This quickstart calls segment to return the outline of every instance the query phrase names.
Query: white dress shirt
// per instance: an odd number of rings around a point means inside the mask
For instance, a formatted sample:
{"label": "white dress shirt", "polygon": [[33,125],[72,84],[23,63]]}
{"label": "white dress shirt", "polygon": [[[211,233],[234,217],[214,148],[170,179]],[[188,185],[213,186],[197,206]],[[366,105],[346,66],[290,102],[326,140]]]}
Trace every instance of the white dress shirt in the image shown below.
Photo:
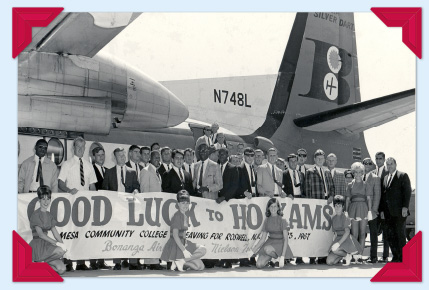
{"label": "white dress shirt", "polygon": [[[196,178],[197,184],[197,189],[201,188],[200,187],[199,184],[201,169],[201,168],[200,166],[198,172],[196,172],[197,177],[196,175],[197,180]],[[209,158],[208,160],[207,158],[204,162],[203,169],[203,176],[204,178],[204,174],[205,174]],[[202,160],[198,161],[200,163],[203,161],[200,161]]]}
{"label": "white dress shirt", "polygon": [[[122,185],[121,174],[121,166],[117,165],[116,166],[117,179],[118,187],[118,192],[125,192],[125,187],[123,183]],[[124,184],[126,180],[126,165],[122,165],[123,179]]]}
{"label": "white dress shirt", "polygon": [[91,163],[85,159],[81,158],[83,164],[84,178],[85,183],[83,186],[81,185],[80,168],[80,162],[79,157],[73,155],[73,158],[67,160],[63,163],[58,179],[66,183],[66,186],[70,189],[76,188],[78,190],[89,190],[90,184],[96,184],[97,180],[94,169]]}
{"label": "white dress shirt", "polygon": [[103,166],[98,165],[100,164],[94,163],[97,168],[99,171],[102,177],[104,178],[104,171],[102,167]]}
{"label": "white dress shirt", "polygon": [[[274,187],[274,196],[279,196],[279,194],[278,187],[276,183],[275,184],[273,179]],[[274,165],[273,165],[268,162],[267,164],[269,168],[271,174],[273,171],[273,170],[272,166],[276,166]],[[279,180],[276,174],[276,170],[274,168],[275,180],[279,181],[277,180]]]}
{"label": "white dress shirt", "polygon": [[382,175],[382,174],[384,170],[385,166],[383,165],[382,167],[378,167],[377,169],[377,173],[378,177],[380,177],[381,179]]}
{"label": "white dress shirt", "polygon": [[[37,174],[39,163],[39,156],[35,155],[34,156],[35,165],[33,174],[32,181],[29,188],[30,191],[37,191],[40,185],[40,181],[36,182]],[[45,156],[41,158],[42,167],[43,169],[43,164]],[[43,177],[43,174],[42,175]]]}
{"label": "white dress shirt", "polygon": [[324,194],[325,192],[325,198],[328,194],[326,193],[328,192],[327,187],[324,171],[325,170],[321,167],[316,166],[317,171],[318,169],[319,176],[320,174],[323,180],[325,190]]}
{"label": "white dress shirt", "polygon": [[[251,165],[246,162],[244,162],[245,167],[246,167],[250,183],[252,180],[252,174],[253,176],[254,185],[256,182],[256,180],[254,170],[251,170],[250,166]],[[252,183],[251,186],[252,193],[256,193],[256,189],[255,186],[254,187]]]}
{"label": "white dress shirt", "polygon": [[297,186],[297,188],[294,184],[294,176],[295,174],[295,179],[297,184],[301,183],[300,182],[299,173],[298,175],[298,170],[293,170],[289,168],[288,170],[292,180],[293,188],[293,192],[294,196],[301,196],[301,186]]}

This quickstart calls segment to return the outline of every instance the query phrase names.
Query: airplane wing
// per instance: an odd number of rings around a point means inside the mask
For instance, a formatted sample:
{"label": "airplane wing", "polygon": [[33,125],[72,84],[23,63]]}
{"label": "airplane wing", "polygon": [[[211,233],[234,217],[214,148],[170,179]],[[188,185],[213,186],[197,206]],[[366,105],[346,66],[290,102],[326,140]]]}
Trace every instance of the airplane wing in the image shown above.
{"label": "airplane wing", "polygon": [[62,13],[56,18],[47,27],[39,28],[33,28],[33,36],[32,41],[25,51],[38,51],[52,53],[64,53],[92,57],[142,13]]}
{"label": "airplane wing", "polygon": [[415,89],[405,91],[375,99],[338,108],[298,118],[293,121],[297,126],[310,131],[323,132],[336,131],[342,134],[353,134],[358,133],[373,127],[381,125],[415,110]]}

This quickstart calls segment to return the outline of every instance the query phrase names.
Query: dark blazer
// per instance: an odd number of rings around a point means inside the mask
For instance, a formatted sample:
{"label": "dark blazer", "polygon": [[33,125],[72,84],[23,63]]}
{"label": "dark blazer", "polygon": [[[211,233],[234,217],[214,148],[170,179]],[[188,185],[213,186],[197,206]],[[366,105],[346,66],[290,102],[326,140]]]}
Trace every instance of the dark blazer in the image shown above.
{"label": "dark blazer", "polygon": [[379,212],[386,212],[387,209],[392,217],[398,217],[402,216],[402,208],[409,208],[410,199],[411,195],[411,187],[410,180],[407,174],[403,172],[397,171],[393,177],[391,183],[389,187],[387,185],[389,175],[385,175],[384,181],[382,185],[382,191],[380,203],[379,208]]}
{"label": "dark blazer", "polygon": [[162,188],[163,192],[176,193],[183,189],[188,190],[189,194],[194,196],[194,192],[193,185],[191,177],[189,173],[182,169],[182,173],[185,180],[183,184],[179,176],[176,171],[173,168],[163,174],[162,177]]}
{"label": "dark blazer", "polygon": [[[162,178],[164,174],[166,171],[167,173],[167,169],[165,168],[163,163],[162,162],[159,168],[158,167],[158,172],[161,176]],[[171,166],[172,168],[172,165]]]}
{"label": "dark blazer", "polygon": [[[95,183],[96,189],[98,190],[102,189],[103,179],[102,173],[98,171],[100,170],[98,168],[94,163],[93,166],[97,179],[97,183]],[[107,170],[107,168],[103,166],[101,167],[104,168],[105,173]]]}
{"label": "dark blazer", "polygon": [[[237,166],[237,168],[239,172],[240,185],[238,189],[238,197],[236,198],[243,198],[245,197],[244,192],[246,191],[251,192],[251,180],[249,179],[249,175],[246,167],[244,163],[240,164],[242,165]],[[254,174],[255,178],[254,182],[255,186],[255,191],[257,192],[253,192],[252,195],[257,196],[258,196],[257,185],[257,177],[256,170],[254,167]]]}
{"label": "dark blazer", "polygon": [[[294,196],[294,190],[293,178],[290,174],[289,170],[285,170],[283,173],[283,189],[287,195],[291,195]],[[296,181],[300,184],[301,194],[299,197],[305,198],[306,197],[305,192],[305,178],[302,172],[301,172],[297,170],[299,178],[300,179]]]}
{"label": "dark blazer", "polygon": [[223,187],[219,192],[219,197],[225,197],[225,200],[228,201],[233,198],[237,198],[237,192],[240,186],[239,172],[238,168],[228,162],[225,167],[224,172],[222,176],[223,183]]}
{"label": "dark blazer", "polygon": [[[117,174],[116,170],[116,166],[106,170],[105,175],[102,186],[102,190],[118,191]],[[132,169],[126,166],[125,165],[126,170],[125,183],[125,192],[130,193],[132,193],[135,189],[140,190],[140,187],[135,170]]]}

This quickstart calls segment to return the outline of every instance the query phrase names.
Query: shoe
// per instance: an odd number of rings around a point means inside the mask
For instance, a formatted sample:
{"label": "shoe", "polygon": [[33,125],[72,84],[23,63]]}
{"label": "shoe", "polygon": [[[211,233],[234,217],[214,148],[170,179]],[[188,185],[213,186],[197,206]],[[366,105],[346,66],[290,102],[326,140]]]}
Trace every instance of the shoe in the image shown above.
{"label": "shoe", "polygon": [[113,270],[121,270],[121,263],[116,263],[113,268]]}
{"label": "shoe", "polygon": [[279,262],[275,262],[274,264],[274,268],[279,268]]}
{"label": "shoe", "polygon": [[[180,260],[176,260],[175,263],[177,268],[180,272],[184,272],[183,267],[185,263],[184,259],[178,259]],[[213,268],[213,265],[212,266]]]}
{"label": "shoe", "polygon": [[167,262],[167,269],[171,269],[172,265],[172,262]]}
{"label": "shoe", "polygon": [[297,258],[295,262],[296,265],[299,265],[304,264],[304,260],[303,262],[302,258]]}
{"label": "shoe", "polygon": [[353,264],[357,263],[356,262],[356,260],[354,256],[353,255],[350,262]]}
{"label": "shoe", "polygon": [[318,258],[317,263],[318,264],[326,264],[326,258]]}
{"label": "shoe", "polygon": [[98,269],[103,270],[109,270],[112,268],[105,263],[97,263],[97,265]]}
{"label": "shoe", "polygon": [[357,255],[356,258],[356,264],[363,264],[362,256],[361,255]]}
{"label": "shoe", "polygon": [[244,262],[242,263],[241,261],[239,267],[251,267],[251,266],[249,262]]}
{"label": "shoe", "polygon": [[316,265],[317,264],[315,259],[314,258],[310,258],[310,260],[309,264],[312,265]]}
{"label": "shoe", "polygon": [[379,258],[381,259],[377,262],[380,263],[388,263],[388,258]]}
{"label": "shoe", "polygon": [[366,263],[371,264],[376,264],[378,262],[377,258],[370,258],[366,260]]}
{"label": "shoe", "polygon": [[72,264],[67,264],[66,267],[66,272],[74,272],[74,269]]}
{"label": "shoe", "polygon": [[81,271],[91,270],[90,268],[85,265],[87,264],[81,264],[76,266],[76,270],[83,270]]}
{"label": "shoe", "polygon": [[251,257],[249,261],[250,263],[250,265],[256,266],[256,258],[255,257]]}
{"label": "shoe", "polygon": [[175,271],[177,267],[175,262],[174,261],[172,262],[167,262],[170,263],[170,269],[171,271]]}
{"label": "shoe", "polygon": [[129,270],[141,270],[143,269],[142,266],[141,266],[137,264],[136,264],[132,265],[134,264],[129,264]]}
{"label": "shoe", "polygon": [[344,266],[349,266],[351,262],[352,258],[353,257],[349,254],[348,253],[344,259],[343,267]]}
{"label": "shoe", "polygon": [[90,263],[90,269],[93,270],[98,270],[99,269],[97,263],[93,262],[95,263]]}
{"label": "shoe", "polygon": [[274,268],[275,268],[275,263],[273,261],[269,261],[267,265],[268,266]]}
{"label": "shoe", "polygon": [[232,268],[232,266],[231,262],[227,261],[222,265],[222,268]]}
{"label": "shoe", "polygon": [[127,260],[123,260],[122,263],[122,267],[124,268],[128,268],[129,266],[129,264]]}
{"label": "shoe", "polygon": [[225,260],[219,260],[215,265],[215,267],[222,268],[225,264],[226,263]]}
{"label": "shoe", "polygon": [[150,264],[152,265],[148,265],[148,268],[151,270],[164,270],[166,269],[162,266],[158,264]]}

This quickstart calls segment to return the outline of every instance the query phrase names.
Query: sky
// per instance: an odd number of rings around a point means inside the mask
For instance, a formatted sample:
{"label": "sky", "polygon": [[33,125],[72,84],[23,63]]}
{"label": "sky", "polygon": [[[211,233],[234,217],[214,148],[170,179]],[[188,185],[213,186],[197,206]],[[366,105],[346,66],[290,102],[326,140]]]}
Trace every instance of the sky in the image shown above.
{"label": "sky", "polygon": [[[272,74],[277,74],[278,70],[296,13],[144,13],[104,48],[100,53],[108,53],[132,65],[158,81]],[[387,28],[373,13],[366,13],[355,13],[355,24],[361,97],[363,101],[387,95],[416,87],[416,57],[402,42],[402,28]],[[397,160],[398,169],[409,174],[413,188],[415,188],[416,168],[416,114],[412,113],[391,122],[365,131],[365,136],[370,154],[373,159],[376,151],[383,151]]]}

